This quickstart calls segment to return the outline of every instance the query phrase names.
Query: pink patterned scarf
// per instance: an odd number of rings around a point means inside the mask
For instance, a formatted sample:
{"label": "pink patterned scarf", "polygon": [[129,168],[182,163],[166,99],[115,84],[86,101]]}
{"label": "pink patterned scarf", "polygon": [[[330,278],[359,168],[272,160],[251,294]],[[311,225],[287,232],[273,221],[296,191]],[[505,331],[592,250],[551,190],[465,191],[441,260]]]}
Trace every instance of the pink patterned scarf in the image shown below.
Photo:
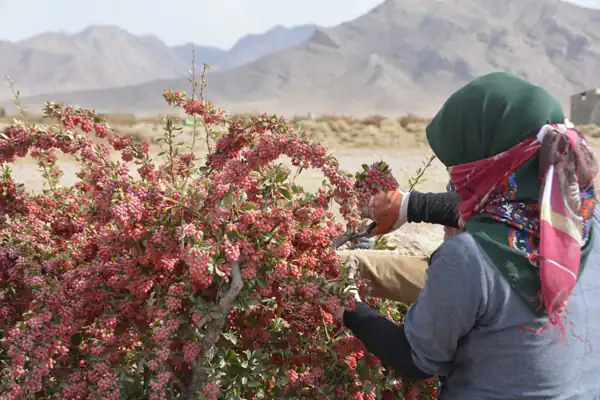
{"label": "pink patterned scarf", "polygon": [[539,271],[543,304],[552,324],[561,324],[561,312],[567,304],[568,298],[576,283],[579,273],[584,231],[584,222],[591,218],[595,202],[584,202],[580,196],[581,190],[592,184],[597,171],[597,165],[593,154],[582,135],[571,125],[554,125],[543,126],[537,136],[525,140],[511,149],[490,158],[451,167],[450,172],[451,180],[461,199],[459,210],[460,227],[468,230],[468,222],[475,215],[486,212],[486,206],[498,196],[510,176],[527,161],[538,154],[541,183],[541,192],[539,198],[539,246],[535,252],[526,256],[535,259],[539,264]]}

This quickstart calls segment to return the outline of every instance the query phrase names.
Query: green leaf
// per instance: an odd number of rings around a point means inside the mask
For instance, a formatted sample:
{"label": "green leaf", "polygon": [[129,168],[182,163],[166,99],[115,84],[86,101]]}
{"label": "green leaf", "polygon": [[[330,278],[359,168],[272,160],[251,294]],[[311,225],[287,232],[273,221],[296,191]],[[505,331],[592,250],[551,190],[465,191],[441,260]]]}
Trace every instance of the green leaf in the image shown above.
{"label": "green leaf", "polygon": [[253,298],[247,298],[249,299],[245,300],[246,305],[251,306],[255,305],[259,305],[260,304],[259,301]]}
{"label": "green leaf", "polygon": [[83,340],[83,336],[79,333],[75,333],[71,338],[71,344],[74,344],[72,345],[77,346],[81,344]]}
{"label": "green leaf", "polygon": [[281,195],[285,198],[289,200],[291,200],[292,196],[291,192],[288,190],[284,188],[280,188],[279,191]]}
{"label": "green leaf", "polygon": [[222,335],[223,337],[234,345],[237,345],[238,341],[237,337],[231,333],[227,332],[226,333],[222,333]]}

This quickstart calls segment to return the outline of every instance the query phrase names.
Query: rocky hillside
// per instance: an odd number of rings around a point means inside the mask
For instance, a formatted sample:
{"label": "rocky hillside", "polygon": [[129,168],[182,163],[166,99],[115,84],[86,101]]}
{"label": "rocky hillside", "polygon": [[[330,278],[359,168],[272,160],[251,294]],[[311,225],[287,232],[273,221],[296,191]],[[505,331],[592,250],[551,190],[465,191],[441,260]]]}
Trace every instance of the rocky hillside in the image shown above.
{"label": "rocky hillside", "polygon": [[[32,95],[56,92],[110,88],[147,82],[163,78],[187,77],[191,62],[191,44],[170,47],[155,36],[137,36],[115,26],[94,26],[76,34],[57,32],[44,33],[17,43],[0,41],[0,77],[11,76],[23,94]],[[289,28],[278,26],[266,32],[242,37],[230,50],[194,45],[196,62],[200,65],[204,63],[213,64],[215,70],[225,70],[251,62],[263,56],[292,47],[309,39],[316,30],[316,26],[308,25]],[[6,84],[0,86],[0,100],[4,100],[11,95]]]}
{"label": "rocky hillside", "polygon": [[[320,29],[305,43],[264,57],[240,67],[215,73],[210,76],[207,95],[223,107],[235,110],[265,110],[287,114],[295,114],[313,111],[321,113],[344,113],[358,115],[378,113],[397,115],[411,111],[426,114],[433,112],[448,94],[474,77],[493,71],[510,71],[546,87],[567,104],[570,95],[587,87],[600,85],[600,32],[596,28],[600,20],[600,10],[593,10],[556,0],[388,0],[366,14],[354,20],[329,29]],[[189,85],[185,79],[168,79],[114,90],[82,91],[61,95],[50,95],[26,99],[29,104],[40,104],[42,100],[51,99],[85,105],[94,105],[101,110],[122,109],[133,111],[159,110],[164,107],[160,94],[165,87],[185,90]]]}

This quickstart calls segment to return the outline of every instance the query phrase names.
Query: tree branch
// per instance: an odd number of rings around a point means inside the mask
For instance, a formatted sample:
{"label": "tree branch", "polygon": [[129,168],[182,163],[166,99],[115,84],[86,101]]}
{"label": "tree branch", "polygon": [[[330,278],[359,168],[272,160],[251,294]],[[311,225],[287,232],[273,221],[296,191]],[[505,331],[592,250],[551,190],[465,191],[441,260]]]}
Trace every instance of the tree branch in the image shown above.
{"label": "tree branch", "polygon": [[201,390],[202,385],[208,382],[209,374],[208,365],[214,356],[216,351],[216,344],[224,326],[228,315],[232,310],[234,302],[242,291],[244,285],[241,273],[239,262],[231,263],[231,281],[226,292],[222,292],[224,285],[219,291],[218,299],[219,317],[211,321],[206,328],[206,333],[203,338],[201,343],[202,349],[193,366],[193,374],[187,395],[187,400],[195,400],[198,392]]}

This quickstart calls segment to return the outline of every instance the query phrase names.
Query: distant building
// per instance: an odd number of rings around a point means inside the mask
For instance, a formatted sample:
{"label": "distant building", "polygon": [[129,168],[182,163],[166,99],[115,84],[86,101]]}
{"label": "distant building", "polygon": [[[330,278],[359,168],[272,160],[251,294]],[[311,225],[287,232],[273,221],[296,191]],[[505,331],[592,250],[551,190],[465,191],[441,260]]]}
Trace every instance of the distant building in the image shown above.
{"label": "distant building", "polygon": [[593,124],[600,125],[600,88],[593,89],[571,96],[571,100],[570,121],[576,125],[586,125]]}

